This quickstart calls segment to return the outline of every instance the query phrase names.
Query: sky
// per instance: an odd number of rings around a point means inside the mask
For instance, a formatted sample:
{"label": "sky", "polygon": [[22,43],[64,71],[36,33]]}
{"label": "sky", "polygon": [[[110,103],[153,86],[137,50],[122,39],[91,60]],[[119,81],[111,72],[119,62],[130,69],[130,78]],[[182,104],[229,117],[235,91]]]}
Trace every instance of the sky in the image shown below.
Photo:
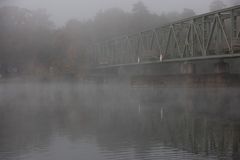
{"label": "sky", "polygon": [[[104,10],[108,8],[118,7],[123,9],[127,11],[131,11],[132,5],[140,0],[0,0],[0,3],[4,4],[15,5],[21,7],[36,10],[34,9],[45,8],[51,16],[50,18],[55,22],[57,26],[61,26],[68,20],[73,18],[81,20],[87,20],[93,18],[99,10]],[[169,12],[173,11],[180,12],[185,8],[190,8],[194,10],[198,14],[205,13],[203,12],[208,12],[211,0],[141,0],[148,8],[151,11],[155,13],[160,14],[163,12]]]}

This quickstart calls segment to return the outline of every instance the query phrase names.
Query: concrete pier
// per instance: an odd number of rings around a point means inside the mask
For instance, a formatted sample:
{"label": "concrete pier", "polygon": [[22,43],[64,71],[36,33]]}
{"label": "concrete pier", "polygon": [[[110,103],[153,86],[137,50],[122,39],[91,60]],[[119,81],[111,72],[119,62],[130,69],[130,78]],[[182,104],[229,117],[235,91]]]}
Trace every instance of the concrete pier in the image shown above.
{"label": "concrete pier", "polygon": [[230,65],[222,60],[220,61],[219,62],[215,64],[215,71],[217,74],[230,73]]}
{"label": "concrete pier", "polygon": [[180,64],[180,73],[183,74],[195,74],[196,70],[196,68],[195,64],[186,62],[187,63],[184,63]]}

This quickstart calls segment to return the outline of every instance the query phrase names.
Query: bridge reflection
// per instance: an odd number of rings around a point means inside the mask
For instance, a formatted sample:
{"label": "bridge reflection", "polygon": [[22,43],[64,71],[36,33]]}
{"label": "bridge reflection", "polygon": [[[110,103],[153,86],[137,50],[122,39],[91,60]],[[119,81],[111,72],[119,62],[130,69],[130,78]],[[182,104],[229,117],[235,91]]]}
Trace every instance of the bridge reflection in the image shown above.
{"label": "bridge reflection", "polygon": [[[87,154],[77,150],[73,150],[73,148],[83,148],[87,146],[93,146],[88,148],[92,153],[85,158],[90,160],[94,149],[99,149],[93,154],[100,159],[201,159],[232,159],[236,160],[240,158],[240,127],[239,118],[240,116],[239,103],[240,90],[233,88],[157,88],[153,87],[143,88],[134,88],[124,85],[126,84],[111,85],[56,83],[47,83],[41,84],[29,83],[27,84],[12,84],[1,86],[0,111],[1,115],[0,128],[0,157],[7,159],[28,159],[29,157],[33,159],[39,156],[45,159],[54,159],[57,153],[58,157],[80,157]],[[65,152],[63,154],[61,148],[64,148]]]}

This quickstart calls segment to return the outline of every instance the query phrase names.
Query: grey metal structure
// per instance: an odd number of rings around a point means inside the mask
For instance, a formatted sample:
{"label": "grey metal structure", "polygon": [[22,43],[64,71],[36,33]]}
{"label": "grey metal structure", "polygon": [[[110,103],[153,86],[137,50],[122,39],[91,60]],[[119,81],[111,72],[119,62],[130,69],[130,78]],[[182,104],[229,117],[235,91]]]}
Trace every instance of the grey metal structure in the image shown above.
{"label": "grey metal structure", "polygon": [[164,26],[152,29],[136,34],[122,37],[96,44],[92,46],[90,52],[96,57],[95,62],[98,66],[102,66],[106,67],[124,65],[147,63],[178,61],[188,61],[202,59],[219,58],[236,57],[240,57],[240,6],[236,6],[224,9],[178,21]]}

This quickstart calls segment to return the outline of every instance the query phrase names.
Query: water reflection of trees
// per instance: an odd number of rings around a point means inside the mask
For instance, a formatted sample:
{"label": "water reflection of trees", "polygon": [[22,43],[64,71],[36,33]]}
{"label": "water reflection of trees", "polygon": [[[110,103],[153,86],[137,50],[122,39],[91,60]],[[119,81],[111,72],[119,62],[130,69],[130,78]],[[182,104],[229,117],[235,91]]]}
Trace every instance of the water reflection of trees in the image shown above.
{"label": "water reflection of trees", "polygon": [[[39,148],[43,146],[48,146],[52,137],[56,134],[67,134],[72,141],[83,138],[90,135],[95,137],[100,148],[114,152],[119,152],[133,148],[135,153],[137,154],[150,152],[152,148],[162,145],[162,146],[174,148],[196,154],[209,155],[237,159],[239,158],[240,126],[238,119],[239,112],[234,104],[239,104],[236,100],[228,104],[218,105],[227,98],[230,102],[239,94],[236,90],[217,92],[213,90],[204,91],[176,89],[132,89],[121,85],[115,86],[104,86],[72,84],[67,83],[51,84],[17,84],[6,85],[1,87],[0,106],[0,152],[8,152],[10,151],[15,153],[26,152],[34,147]],[[232,112],[222,112],[227,110],[224,106],[230,108]],[[212,101],[211,94],[215,94],[216,98]],[[228,93],[233,93],[231,98]],[[229,114],[234,113],[234,117]]]}
{"label": "water reflection of trees", "polygon": [[[158,144],[184,150],[193,153],[207,155],[212,155],[222,157],[226,156],[228,157],[233,155],[239,158],[239,136],[240,132],[238,123],[219,118],[220,119],[214,119],[209,116],[200,116],[183,112],[168,112],[164,114],[164,118],[160,120],[160,111],[152,110],[148,108],[139,115],[127,116],[125,111],[123,116],[115,117],[114,121],[107,121],[108,125],[103,126],[101,125],[101,134],[97,134],[98,141],[101,146],[110,150],[121,149],[122,142],[128,143],[129,147],[135,146],[137,150],[146,151],[151,150],[152,147]],[[106,124],[103,118],[101,124]],[[124,118],[126,123],[121,122]]]}
{"label": "water reflection of trees", "polygon": [[[237,117],[239,117],[238,105],[239,103],[235,99],[239,93],[236,89],[188,89],[184,93],[183,89],[171,89],[167,90],[163,89],[159,89],[158,91],[150,89],[143,89],[145,92],[138,94],[140,95],[139,104],[130,104],[136,106],[126,106],[120,103],[114,105],[114,112],[109,115],[105,114],[98,123],[103,133],[98,135],[100,145],[109,149],[110,150],[121,148],[122,143],[125,142],[135,146],[137,150],[145,151],[150,150],[155,145],[159,144],[184,150],[192,153],[217,156],[222,158],[231,157],[234,159],[239,159],[240,127]],[[204,105],[201,110],[201,100],[205,97]],[[118,97],[118,101],[121,101],[121,97]],[[123,101],[127,99],[124,97]],[[109,114],[106,110],[105,112]]]}

